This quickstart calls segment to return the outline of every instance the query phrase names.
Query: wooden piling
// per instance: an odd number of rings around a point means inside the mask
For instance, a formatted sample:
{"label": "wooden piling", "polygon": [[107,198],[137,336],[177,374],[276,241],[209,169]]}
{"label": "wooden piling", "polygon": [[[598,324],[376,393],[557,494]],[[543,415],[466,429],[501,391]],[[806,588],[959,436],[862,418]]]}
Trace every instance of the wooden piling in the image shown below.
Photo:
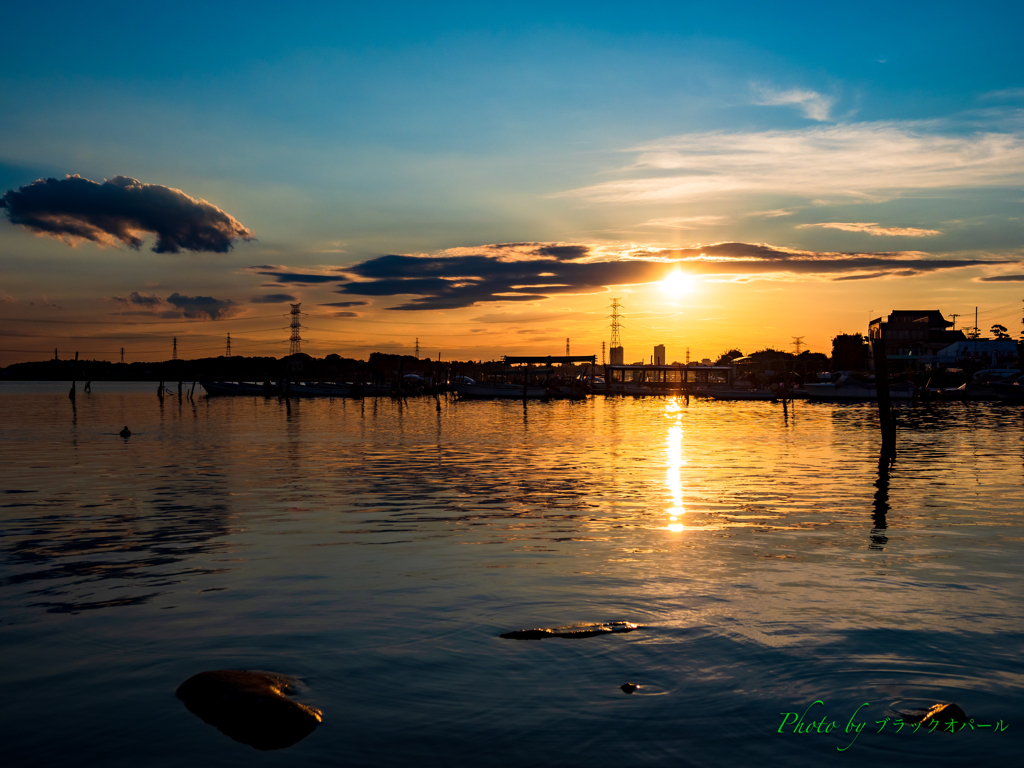
{"label": "wooden piling", "polygon": [[878,327],[877,334],[871,337],[871,345],[875,369],[876,390],[879,422],[882,435],[882,455],[887,456],[894,456],[896,449],[896,437],[895,420],[892,410],[889,390],[888,371],[885,344],[882,328]]}

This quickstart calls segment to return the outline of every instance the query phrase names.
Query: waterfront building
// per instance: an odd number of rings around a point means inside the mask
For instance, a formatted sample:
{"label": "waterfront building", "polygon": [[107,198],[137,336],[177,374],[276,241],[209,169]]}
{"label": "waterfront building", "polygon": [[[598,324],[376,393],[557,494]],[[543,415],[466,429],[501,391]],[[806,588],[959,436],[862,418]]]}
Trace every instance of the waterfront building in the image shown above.
{"label": "waterfront building", "polygon": [[950,330],[954,323],[945,319],[940,310],[899,310],[891,312],[886,318],[880,317],[869,322],[869,338],[875,339],[880,337],[884,343],[886,358],[907,369],[916,370],[933,363],[938,352],[957,342],[966,340],[964,333],[958,330]]}

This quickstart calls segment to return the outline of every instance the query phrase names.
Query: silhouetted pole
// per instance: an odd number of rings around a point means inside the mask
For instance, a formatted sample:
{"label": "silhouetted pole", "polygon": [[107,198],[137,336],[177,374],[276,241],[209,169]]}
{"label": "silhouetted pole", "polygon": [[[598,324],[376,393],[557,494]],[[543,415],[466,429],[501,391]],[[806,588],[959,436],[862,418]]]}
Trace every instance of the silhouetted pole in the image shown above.
{"label": "silhouetted pole", "polygon": [[896,440],[895,420],[892,411],[890,398],[885,341],[883,333],[883,327],[880,323],[877,330],[873,329],[871,341],[875,370],[877,402],[880,427],[882,434],[882,454],[886,456],[895,456]]}
{"label": "silhouetted pole", "polygon": [[[72,386],[69,392],[69,399],[75,402],[76,396],[76,383],[77,373],[78,351],[75,354],[75,361],[72,367],[73,379]],[[56,349],[55,351],[55,357],[56,355]]]}

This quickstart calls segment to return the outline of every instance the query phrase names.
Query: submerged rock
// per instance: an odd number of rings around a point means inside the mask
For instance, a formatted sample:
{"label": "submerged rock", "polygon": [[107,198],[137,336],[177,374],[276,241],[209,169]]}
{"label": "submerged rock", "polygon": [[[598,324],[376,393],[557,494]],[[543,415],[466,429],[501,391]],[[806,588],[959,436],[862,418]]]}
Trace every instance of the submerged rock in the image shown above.
{"label": "submerged rock", "polygon": [[614,633],[629,632],[638,629],[638,624],[622,621],[615,622],[591,623],[552,628],[524,629],[501,634],[500,637],[506,639],[536,640],[557,637],[573,639],[583,638]]}
{"label": "submerged rock", "polygon": [[200,673],[188,679],[177,689],[176,694],[190,711],[231,738],[261,750],[279,749],[293,745],[310,734],[321,723],[322,713],[318,710],[291,700],[287,696],[295,692],[294,680],[283,675],[235,670],[218,670]]}
{"label": "submerged rock", "polygon": [[627,694],[632,694],[642,686],[628,682],[619,687],[623,692]]}

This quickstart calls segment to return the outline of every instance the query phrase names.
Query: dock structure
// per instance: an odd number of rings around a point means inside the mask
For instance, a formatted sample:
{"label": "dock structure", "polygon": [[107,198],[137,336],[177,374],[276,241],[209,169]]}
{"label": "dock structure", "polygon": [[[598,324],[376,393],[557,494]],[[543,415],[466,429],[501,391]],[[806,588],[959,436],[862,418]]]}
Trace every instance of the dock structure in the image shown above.
{"label": "dock structure", "polygon": [[553,366],[557,365],[588,365],[586,376],[590,389],[593,389],[596,366],[596,355],[568,356],[507,356],[503,357],[504,366],[503,375],[521,377],[525,394],[530,377],[542,377],[549,379],[559,373]]}
{"label": "dock structure", "polygon": [[610,393],[623,392],[636,387],[645,387],[655,391],[683,391],[695,386],[732,386],[735,370],[734,366],[711,366],[691,364],[687,365],[678,364],[666,365],[644,364],[605,365],[605,392]]}
{"label": "dock structure", "polygon": [[563,356],[504,356],[503,360],[505,367],[502,373],[532,376],[544,375],[549,376],[555,373],[554,365],[578,365],[583,364],[589,366],[589,375],[592,380],[596,366],[596,355],[572,356],[567,355]]}

